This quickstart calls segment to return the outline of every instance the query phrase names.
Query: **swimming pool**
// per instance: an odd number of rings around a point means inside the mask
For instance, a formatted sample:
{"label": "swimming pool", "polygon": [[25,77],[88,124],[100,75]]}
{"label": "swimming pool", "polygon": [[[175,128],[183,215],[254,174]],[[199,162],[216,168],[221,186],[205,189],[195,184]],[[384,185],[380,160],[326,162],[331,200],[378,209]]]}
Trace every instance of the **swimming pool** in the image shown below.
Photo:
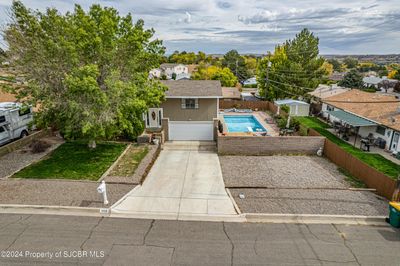
{"label": "swimming pool", "polygon": [[229,132],[265,132],[267,131],[258,121],[253,115],[243,115],[239,116],[229,115],[224,115],[224,120]]}

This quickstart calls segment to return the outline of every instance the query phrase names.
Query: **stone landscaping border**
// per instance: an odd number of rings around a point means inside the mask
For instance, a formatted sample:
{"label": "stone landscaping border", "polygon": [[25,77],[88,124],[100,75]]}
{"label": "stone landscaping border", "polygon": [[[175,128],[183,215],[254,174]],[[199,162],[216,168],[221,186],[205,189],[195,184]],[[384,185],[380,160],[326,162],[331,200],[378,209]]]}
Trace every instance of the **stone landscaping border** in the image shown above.
{"label": "stone landscaping border", "polygon": [[16,140],[1,147],[0,148],[0,157],[16,150],[20,148],[29,144],[35,140],[43,137],[49,134],[49,130],[42,130],[35,132],[21,139]]}
{"label": "stone landscaping border", "polygon": [[133,175],[127,177],[119,176],[107,176],[117,164],[120,159],[128,150],[131,145],[130,145],[110,168],[105,172],[100,180],[104,180],[107,184],[127,184],[138,185],[143,183],[143,182],[158,156],[161,150],[161,146],[152,145],[148,145],[148,152],[139,164]]}

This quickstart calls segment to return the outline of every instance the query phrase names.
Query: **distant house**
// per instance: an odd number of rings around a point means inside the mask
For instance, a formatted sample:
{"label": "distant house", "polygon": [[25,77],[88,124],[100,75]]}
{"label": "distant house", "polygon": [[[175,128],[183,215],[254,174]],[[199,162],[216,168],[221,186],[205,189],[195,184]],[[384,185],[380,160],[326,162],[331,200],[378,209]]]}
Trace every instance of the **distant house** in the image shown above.
{"label": "distant house", "polygon": [[308,93],[311,97],[312,95],[311,102],[311,112],[314,114],[318,114],[321,112],[322,108],[322,100],[329,97],[343,93],[350,90],[350,88],[341,87],[336,85],[337,84],[329,85],[320,84],[315,90],[309,93]]}
{"label": "distant house", "polygon": [[329,80],[333,81],[337,81],[335,82],[343,80],[344,76],[348,73],[346,72],[336,72],[332,73],[329,77]]}
{"label": "distant house", "polygon": [[363,78],[363,83],[365,87],[376,87],[374,88],[379,89],[379,83],[382,82],[382,79],[378,77],[374,76],[368,76]]}
{"label": "distant house", "polygon": [[349,91],[323,99],[323,116],[332,122],[337,121],[343,124],[350,126],[355,129],[357,135],[365,138],[371,136],[382,139],[381,145],[389,151],[400,151],[400,100],[392,95],[370,93],[355,89]]}
{"label": "distant house", "polygon": [[160,65],[160,67],[156,69],[152,69],[149,74],[151,78],[161,78],[165,75],[166,79],[171,79],[175,78],[172,76],[176,75],[175,79],[177,80],[182,79],[190,79],[190,75],[188,71],[188,67],[182,64],[165,63]]}
{"label": "distant house", "polygon": [[274,101],[274,103],[278,108],[277,114],[278,113],[280,112],[280,108],[284,105],[286,105],[290,107],[289,115],[294,116],[308,116],[309,114],[310,108],[310,104],[307,103],[302,101],[290,99],[286,99],[282,100],[278,100]]}
{"label": "distant house", "polygon": [[225,101],[237,100],[241,100],[241,93],[238,88],[234,87],[222,87],[222,93],[224,102]]}

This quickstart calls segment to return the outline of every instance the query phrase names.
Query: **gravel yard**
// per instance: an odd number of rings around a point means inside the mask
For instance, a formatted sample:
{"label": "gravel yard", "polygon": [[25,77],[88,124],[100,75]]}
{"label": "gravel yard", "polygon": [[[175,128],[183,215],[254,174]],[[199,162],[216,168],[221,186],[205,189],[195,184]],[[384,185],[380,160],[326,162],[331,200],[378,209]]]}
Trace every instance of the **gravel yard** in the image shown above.
{"label": "gravel yard", "polygon": [[[231,193],[242,212],[249,213],[274,213],[307,214],[354,215],[365,215],[369,216],[384,215],[388,213],[387,201],[371,192],[365,191],[357,191],[347,190],[351,186],[344,180],[345,176],[338,171],[336,165],[323,158],[312,156],[219,156],[224,180],[226,187],[230,188]],[[240,193],[244,193],[245,199],[238,198]]]}
{"label": "gravel yard", "polygon": [[[98,182],[71,181],[51,180],[36,180],[14,179],[6,179],[4,180],[0,180],[0,204],[19,204],[36,205],[69,206],[92,207],[103,207],[101,195],[97,193]],[[110,206],[117,201],[133,188],[135,186],[120,184],[107,184],[107,194],[110,204],[107,206]]]}
{"label": "gravel yard", "polygon": [[62,144],[64,142],[61,138],[53,136],[45,137],[40,139],[45,141],[52,145],[44,152],[38,153],[35,154],[31,152],[31,148],[28,145],[20,149],[0,157],[0,179],[8,177],[36,161],[38,161]]}
{"label": "gravel yard", "polygon": [[344,180],[344,176],[337,171],[335,165],[323,158],[311,156],[221,156],[219,157],[226,187],[257,187],[280,188],[345,188],[350,186]]}
{"label": "gravel yard", "polygon": [[[373,216],[388,215],[387,201],[371,192],[363,191],[336,190],[324,189],[234,189],[230,189],[231,193],[242,212],[251,213],[278,213],[301,214],[315,214],[338,215],[358,215]],[[242,200],[238,197],[239,193],[243,193],[246,197]]]}

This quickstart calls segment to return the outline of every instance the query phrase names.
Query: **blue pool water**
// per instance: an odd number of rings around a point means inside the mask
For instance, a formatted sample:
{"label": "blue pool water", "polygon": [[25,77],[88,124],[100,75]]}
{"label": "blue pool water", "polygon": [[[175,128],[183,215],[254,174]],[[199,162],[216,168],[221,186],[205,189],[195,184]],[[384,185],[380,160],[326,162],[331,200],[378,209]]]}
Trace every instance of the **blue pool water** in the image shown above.
{"label": "blue pool water", "polygon": [[257,132],[265,132],[267,131],[258,121],[253,115],[236,116],[228,115],[224,115],[224,120],[229,132],[252,132],[250,131]]}

